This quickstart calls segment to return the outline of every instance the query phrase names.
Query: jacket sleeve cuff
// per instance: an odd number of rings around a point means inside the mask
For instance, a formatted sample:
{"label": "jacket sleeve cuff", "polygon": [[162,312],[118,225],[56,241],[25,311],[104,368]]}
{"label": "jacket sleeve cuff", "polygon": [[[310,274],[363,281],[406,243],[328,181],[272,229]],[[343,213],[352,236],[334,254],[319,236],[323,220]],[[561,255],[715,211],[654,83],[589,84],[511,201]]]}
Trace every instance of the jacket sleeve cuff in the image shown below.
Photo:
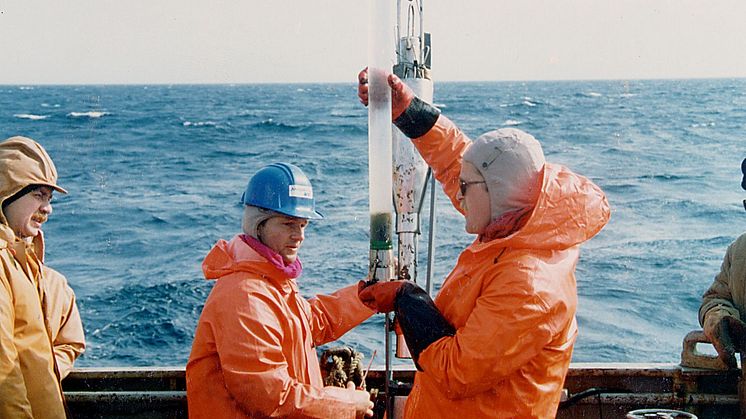
{"label": "jacket sleeve cuff", "polygon": [[395,310],[397,320],[416,367],[419,371],[423,371],[418,361],[420,353],[433,343],[446,336],[454,336],[456,331],[440,312],[426,291],[412,283],[406,283],[399,289],[395,302]]}
{"label": "jacket sleeve cuff", "polygon": [[699,323],[704,327],[708,317],[716,316],[718,319],[729,315],[734,317],[740,319],[740,314],[737,308],[733,307],[730,301],[719,299],[713,299],[702,304],[699,313]]}
{"label": "jacket sleeve cuff", "polygon": [[440,110],[417,97],[415,97],[405,111],[393,122],[401,131],[405,135],[410,138],[419,138],[428,132],[435,124],[440,114]]}

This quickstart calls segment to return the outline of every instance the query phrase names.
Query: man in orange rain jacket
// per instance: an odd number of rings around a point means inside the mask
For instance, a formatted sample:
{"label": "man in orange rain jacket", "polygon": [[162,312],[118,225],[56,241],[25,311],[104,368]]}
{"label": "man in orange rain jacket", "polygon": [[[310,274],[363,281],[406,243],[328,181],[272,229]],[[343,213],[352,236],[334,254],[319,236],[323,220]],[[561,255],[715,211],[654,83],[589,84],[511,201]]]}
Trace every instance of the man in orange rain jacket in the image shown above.
{"label": "man in orange rain jacket", "polygon": [[[403,281],[361,285],[360,299],[380,311],[394,311],[418,370],[405,409],[405,418],[555,418],[577,331],[575,315],[577,299],[574,273],[579,254],[579,245],[597,234],[609,220],[609,207],[603,192],[589,180],[562,166],[545,162],[540,144],[531,135],[516,129],[500,129],[486,133],[473,142],[435,108],[418,99],[395,75],[388,79],[392,90],[392,112],[396,124],[414,143],[456,208],[464,214],[467,232],[478,235],[477,239],[463,251],[434,301],[421,289],[411,282]],[[359,97],[367,105],[367,71],[360,74]]]}
{"label": "man in orange rain jacket", "polygon": [[291,164],[279,163],[264,167],[252,177],[242,198],[245,207],[242,226],[244,234],[238,235],[229,242],[220,239],[202,263],[205,277],[216,281],[201,314],[186,371],[189,418],[253,418],[276,417],[307,418],[354,418],[372,415],[373,404],[367,392],[356,389],[348,382],[348,388],[324,387],[314,347],[338,338],[374,313],[358,299],[356,286],[349,286],[327,296],[320,295],[307,301],[300,295],[296,280],[303,270],[298,255],[309,219],[323,218],[314,208],[313,191],[309,180],[299,168]]}

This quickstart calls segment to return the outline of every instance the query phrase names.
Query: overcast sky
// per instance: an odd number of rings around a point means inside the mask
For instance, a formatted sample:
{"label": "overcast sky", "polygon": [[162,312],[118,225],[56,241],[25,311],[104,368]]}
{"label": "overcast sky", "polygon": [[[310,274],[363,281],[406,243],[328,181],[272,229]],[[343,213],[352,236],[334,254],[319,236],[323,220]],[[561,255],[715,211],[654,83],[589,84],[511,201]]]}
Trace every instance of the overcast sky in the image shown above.
{"label": "overcast sky", "polygon": [[[0,0],[0,84],[69,83],[214,83],[297,82],[351,82],[367,60],[368,0]],[[746,77],[746,0],[424,0],[426,28],[433,36],[433,67],[435,80],[524,80]]]}

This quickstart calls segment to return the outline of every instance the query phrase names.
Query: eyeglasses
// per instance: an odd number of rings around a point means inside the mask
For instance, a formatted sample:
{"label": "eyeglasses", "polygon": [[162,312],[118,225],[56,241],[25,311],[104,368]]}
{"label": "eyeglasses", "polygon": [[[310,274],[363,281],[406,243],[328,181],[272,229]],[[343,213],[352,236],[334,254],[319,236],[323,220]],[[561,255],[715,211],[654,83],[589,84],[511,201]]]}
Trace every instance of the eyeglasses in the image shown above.
{"label": "eyeglasses", "polygon": [[477,181],[467,182],[463,180],[459,180],[459,184],[460,190],[462,196],[465,196],[467,190],[470,185],[479,184],[483,184],[487,182],[485,181]]}

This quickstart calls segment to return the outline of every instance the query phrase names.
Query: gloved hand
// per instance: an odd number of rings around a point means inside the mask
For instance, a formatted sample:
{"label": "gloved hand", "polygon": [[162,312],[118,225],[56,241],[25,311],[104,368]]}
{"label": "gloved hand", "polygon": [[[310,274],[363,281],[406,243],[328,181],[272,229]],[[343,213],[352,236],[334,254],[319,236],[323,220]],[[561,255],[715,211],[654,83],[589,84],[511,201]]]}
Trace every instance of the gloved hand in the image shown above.
{"label": "gloved hand", "polygon": [[358,285],[358,296],[363,304],[379,313],[385,313],[395,310],[395,303],[397,295],[401,288],[407,281],[395,280],[397,281],[387,281],[371,283],[363,281],[360,281]]}
{"label": "gloved hand", "polygon": [[365,305],[379,312],[387,312],[396,310],[396,322],[397,334],[403,335],[417,368],[421,370],[418,362],[420,353],[434,342],[446,336],[453,336],[456,330],[444,317],[426,291],[421,288],[411,281],[397,280],[398,281],[377,282],[372,284],[360,280],[358,287],[358,296]]}
{"label": "gloved hand", "polygon": [[[411,88],[401,81],[399,77],[393,74],[389,74],[387,80],[388,84],[392,91],[392,119],[395,120],[404,112],[411,103],[415,96],[414,92]],[[368,71],[367,67],[358,74],[358,96],[361,102],[368,107]]]}
{"label": "gloved hand", "polygon": [[725,316],[720,321],[714,330],[711,339],[720,359],[730,368],[734,369],[738,367],[735,356],[736,352],[746,353],[746,323],[732,316]]}
{"label": "gloved hand", "polygon": [[419,356],[426,348],[436,341],[446,336],[455,336],[456,330],[442,314],[426,291],[409,281],[401,281],[404,282],[397,296],[396,311],[396,320],[418,370],[423,370],[419,364]]}

